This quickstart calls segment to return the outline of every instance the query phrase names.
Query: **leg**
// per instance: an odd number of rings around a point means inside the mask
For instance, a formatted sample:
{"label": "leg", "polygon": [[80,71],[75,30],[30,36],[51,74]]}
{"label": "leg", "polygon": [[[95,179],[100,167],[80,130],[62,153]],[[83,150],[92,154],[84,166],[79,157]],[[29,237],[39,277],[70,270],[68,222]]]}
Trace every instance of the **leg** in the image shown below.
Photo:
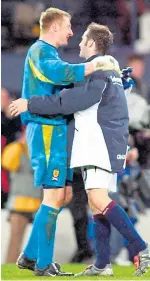
{"label": "leg", "polygon": [[[96,260],[94,264],[96,268],[100,269],[104,269],[106,267],[110,264],[110,239],[111,229],[110,224],[107,219],[103,216],[101,211],[91,199],[90,193],[99,190],[98,186],[102,180],[99,176],[98,177],[97,170],[94,166],[94,168],[85,170],[86,177],[85,178],[85,187],[88,192],[88,197],[89,205],[92,211],[94,222],[95,245],[95,252]],[[104,204],[106,204],[110,202],[110,198],[108,196],[104,196]],[[95,200],[99,200],[100,199],[95,196]],[[91,185],[93,186],[93,189],[90,189]]]}
{"label": "leg", "polygon": [[89,206],[90,206],[93,216],[94,223],[94,227],[95,247],[95,255],[96,259],[94,265],[97,269],[103,269],[109,265],[110,263],[110,242],[111,228],[110,224],[106,218],[102,215],[101,211],[97,209],[90,198],[89,192],[91,191],[89,189],[88,196]]}
{"label": "leg", "polygon": [[[59,265],[53,262],[54,241],[55,237],[56,225],[57,217],[59,213],[61,205],[64,203],[65,193],[65,188],[59,188],[51,189],[47,186],[46,190],[44,187],[44,196],[43,201],[35,217],[34,226],[27,245],[24,250],[24,254],[20,256],[17,263],[19,268],[24,269],[28,269],[33,270],[35,264],[35,268],[34,270],[36,275],[41,276],[68,275],[72,275],[72,273],[62,272]],[[36,254],[37,255],[35,259],[32,258],[31,255]],[[34,243],[34,239],[37,239],[37,243]],[[37,249],[35,249],[35,245],[37,245]],[[34,244],[34,248],[33,245]]]}
{"label": "leg", "polygon": [[[31,259],[31,254],[32,242],[37,239],[38,243],[37,244],[38,251],[36,256],[35,275],[46,276],[59,275],[60,271],[57,265],[53,263],[53,255],[56,226],[57,217],[60,211],[60,207],[64,204],[65,196],[65,188],[61,187],[65,185],[66,176],[67,172],[67,152],[66,154],[67,136],[66,138],[67,129],[65,125],[57,126],[41,125],[37,126],[37,124],[35,128],[36,134],[36,138],[33,132],[35,130],[31,130],[32,134],[30,134],[30,129],[28,132],[28,138],[31,150],[30,151],[31,156],[33,156],[33,166],[35,170],[35,185],[38,186],[44,182],[43,189],[43,195],[44,193],[43,201],[38,212],[37,212],[34,223],[34,229],[32,233],[37,233],[37,237],[35,240],[35,236],[31,234],[28,244],[24,252],[27,257]],[[33,154],[33,148],[35,149]],[[61,275],[67,275],[66,273]]]}
{"label": "leg", "polygon": [[[39,249],[39,255],[41,255],[41,258],[37,260],[37,264],[39,268],[43,268],[52,263],[53,262],[52,258],[53,256],[54,242],[57,216],[60,208],[63,204],[65,196],[65,189],[63,188],[57,188],[53,189],[45,188],[43,190],[43,201],[35,217],[33,229],[27,245],[25,249],[24,248],[24,253],[28,259],[33,260],[33,259],[37,259],[37,249],[38,245],[35,245],[34,240],[39,238],[39,246],[41,250],[41,253]],[[41,242],[43,245],[43,247],[41,247]],[[44,246],[44,240],[45,242],[45,249]],[[41,241],[43,238],[43,244]]]}
{"label": "leg", "polygon": [[62,207],[68,205],[72,199],[73,195],[72,188],[71,184],[70,186],[66,186],[65,188],[64,201],[61,206]]}
{"label": "leg", "polygon": [[64,204],[65,200],[69,200],[69,196],[71,197],[72,192],[72,188],[67,187],[61,188],[50,188],[52,189],[46,188],[44,185],[43,199],[42,204],[49,206],[50,206],[59,210]]}
{"label": "leg", "polygon": [[72,190],[73,178],[73,173],[74,173],[73,169],[69,168],[68,167],[67,171],[66,181],[65,186],[66,184],[65,189],[65,194],[64,205],[66,205],[72,200],[73,194]]}
{"label": "leg", "polygon": [[24,254],[20,256],[17,263],[20,269],[27,269],[34,270],[34,266],[36,261],[35,274],[42,276],[46,274],[51,276],[54,275],[54,271],[58,276],[58,273],[62,275],[69,275],[71,274],[60,271],[60,266],[53,262],[53,257],[54,243],[56,226],[57,216],[60,210],[59,208],[64,204],[65,192],[65,188],[60,188],[50,189],[47,185],[47,189],[44,188],[44,196],[43,201],[35,217],[34,224],[27,246],[24,250]]}
{"label": "leg", "polygon": [[92,252],[89,245],[87,237],[88,222],[87,201],[87,196],[84,187],[83,181],[80,169],[79,172],[77,170],[74,174],[73,183],[73,199],[69,205],[68,206],[71,212],[74,222],[74,227],[77,245],[77,250],[71,261],[72,262],[81,262],[86,258],[88,258],[92,257]]}
{"label": "leg", "polygon": [[[39,230],[39,224],[42,223],[42,212],[44,213],[44,217],[48,217],[48,208],[56,209],[57,214],[63,203],[64,199],[64,188],[60,188],[65,185],[66,176],[67,172],[67,157],[63,157],[66,150],[67,139],[66,136],[66,126],[54,126],[35,124],[34,123],[27,126],[27,140],[31,161],[32,166],[35,172],[34,175],[34,180],[35,186],[39,186],[45,183],[43,186],[44,194],[43,201],[40,208],[35,217],[33,228],[27,245],[24,251],[25,255],[30,259],[37,259],[37,253],[38,244],[37,242],[38,238],[38,234],[37,227]],[[47,216],[46,211],[44,206],[47,206]]]}
{"label": "leg", "polygon": [[[95,248],[95,252],[96,260],[94,264],[87,268],[84,272],[77,274],[77,276],[87,275],[85,276],[105,275],[109,276],[113,275],[113,271],[110,264],[110,247],[109,243],[111,231],[110,223],[108,221],[102,214],[100,209],[96,206],[95,205],[91,199],[90,195],[89,195],[91,190],[90,187],[93,186],[93,191],[98,190],[99,183],[102,179],[97,178],[97,174],[96,169],[92,167],[88,169],[84,169],[85,187],[85,188],[88,192],[88,197],[89,205],[91,209],[93,216],[94,222],[94,226]],[[106,202],[108,201],[109,203],[109,199],[105,198]]]}
{"label": "leg", "polygon": [[[110,224],[111,223],[128,241],[128,247],[129,247],[133,257],[137,256],[138,254],[143,255],[142,252],[146,250],[145,255],[149,255],[147,253],[147,248],[146,244],[142,239],[135,229],[129,218],[123,209],[110,199],[108,195],[108,190],[109,186],[115,182],[114,177],[116,175],[105,173],[107,172],[101,171],[99,169],[99,175],[104,178],[107,184],[105,186],[108,188],[94,189],[89,190],[89,196],[90,200],[97,210],[98,209],[103,214]],[[146,265],[144,265],[140,267],[140,257],[138,258],[139,262],[137,268],[141,270],[144,274],[145,267],[147,267],[147,265],[148,261],[146,261]],[[147,259],[148,260],[148,256]]]}
{"label": "leg", "polygon": [[91,199],[93,206],[94,204],[97,209],[99,205],[99,209],[108,221],[128,240],[130,246],[133,250],[133,256],[134,256],[146,248],[145,242],[143,241],[134,228],[129,218],[123,209],[108,197],[108,194],[106,189],[100,189],[96,190],[90,190],[89,193],[90,201]]}
{"label": "leg", "polygon": [[18,213],[11,213],[10,216],[10,228],[11,226],[10,235],[10,239],[7,254],[6,263],[15,263],[20,252],[21,245],[22,243],[23,237],[26,227],[29,223],[29,219],[26,217]]}
{"label": "leg", "polygon": [[[111,230],[110,245],[110,249],[111,257],[110,259],[112,264],[115,263],[115,260],[117,256],[118,256],[120,252],[123,247],[122,235],[118,232],[118,230],[111,225]],[[116,201],[118,204],[119,200],[119,193],[115,192],[110,192],[109,195],[111,199]]]}
{"label": "leg", "polygon": [[60,211],[60,207],[64,204],[65,194],[65,188],[59,188],[57,189],[44,189],[44,197],[38,214],[36,218],[36,222],[38,226],[38,258],[35,267],[35,274],[40,276],[46,276],[63,275],[67,276],[68,275],[72,275],[71,273],[67,273],[60,271],[60,267],[57,263],[53,263],[53,259],[54,243],[55,239],[56,225],[57,217]]}

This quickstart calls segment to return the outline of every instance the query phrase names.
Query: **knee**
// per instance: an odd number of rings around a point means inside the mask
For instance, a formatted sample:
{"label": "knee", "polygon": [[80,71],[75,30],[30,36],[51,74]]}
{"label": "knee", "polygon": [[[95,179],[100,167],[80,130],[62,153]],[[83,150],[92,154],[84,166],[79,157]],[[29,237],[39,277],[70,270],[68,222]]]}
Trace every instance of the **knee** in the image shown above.
{"label": "knee", "polygon": [[59,193],[57,197],[57,203],[58,207],[60,207],[64,205],[65,197],[65,193],[63,192],[61,193]]}
{"label": "knee", "polygon": [[65,195],[64,188],[60,188],[58,189],[44,190],[44,194],[43,203],[54,208],[58,208],[59,209],[63,204],[65,197]]}
{"label": "knee", "polygon": [[67,187],[66,190],[64,202],[64,205],[66,205],[71,201],[73,196],[72,187]]}
{"label": "knee", "polygon": [[101,204],[100,202],[96,202],[95,198],[92,198],[92,196],[88,196],[88,203],[91,211],[93,215],[99,214],[102,213],[102,209]]}
{"label": "knee", "polygon": [[88,193],[88,202],[91,207],[93,210],[97,207],[101,209],[102,201],[103,201],[102,198],[99,198],[95,195],[97,194],[94,194],[93,190],[89,190]]}
{"label": "knee", "polygon": [[99,211],[101,213],[109,203],[111,200],[108,195],[108,193],[100,189],[98,190],[90,189],[92,190],[89,190],[88,194],[88,198],[89,204],[91,207],[92,211],[97,213]]}

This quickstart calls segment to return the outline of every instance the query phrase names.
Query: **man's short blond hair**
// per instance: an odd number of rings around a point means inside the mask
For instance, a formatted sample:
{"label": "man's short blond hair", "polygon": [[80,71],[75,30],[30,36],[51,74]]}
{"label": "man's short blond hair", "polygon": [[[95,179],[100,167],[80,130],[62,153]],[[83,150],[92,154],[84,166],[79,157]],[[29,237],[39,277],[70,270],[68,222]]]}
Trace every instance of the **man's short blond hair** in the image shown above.
{"label": "man's short blond hair", "polygon": [[61,22],[64,16],[69,17],[67,18],[71,19],[71,15],[68,13],[62,10],[55,8],[49,8],[47,9],[43,12],[41,14],[39,24],[40,22],[40,30],[41,32],[45,32],[53,22],[58,20],[59,21]]}

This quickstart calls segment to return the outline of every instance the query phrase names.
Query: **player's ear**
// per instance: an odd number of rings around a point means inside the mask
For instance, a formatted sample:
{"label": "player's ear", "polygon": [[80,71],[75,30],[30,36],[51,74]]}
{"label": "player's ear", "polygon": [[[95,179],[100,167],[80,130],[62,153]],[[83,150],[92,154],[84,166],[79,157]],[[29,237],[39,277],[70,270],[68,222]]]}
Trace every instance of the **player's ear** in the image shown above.
{"label": "player's ear", "polygon": [[92,44],[96,44],[95,43],[93,39],[89,39],[88,42],[88,47],[92,47],[94,45]]}
{"label": "player's ear", "polygon": [[56,32],[58,31],[58,24],[57,23],[53,23],[52,26],[53,31]]}

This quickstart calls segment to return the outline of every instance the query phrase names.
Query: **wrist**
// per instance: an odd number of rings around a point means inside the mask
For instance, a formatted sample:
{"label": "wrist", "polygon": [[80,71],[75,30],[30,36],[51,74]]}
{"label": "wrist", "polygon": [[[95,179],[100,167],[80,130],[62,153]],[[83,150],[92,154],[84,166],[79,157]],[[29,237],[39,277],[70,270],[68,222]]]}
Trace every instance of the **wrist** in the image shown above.
{"label": "wrist", "polygon": [[31,101],[30,99],[28,100],[27,101],[27,110],[30,111],[30,107]]}
{"label": "wrist", "polygon": [[90,63],[91,72],[94,72],[95,70],[95,64],[92,60]]}
{"label": "wrist", "polygon": [[85,63],[85,76],[89,75],[94,72],[94,65],[92,61],[90,62]]}

